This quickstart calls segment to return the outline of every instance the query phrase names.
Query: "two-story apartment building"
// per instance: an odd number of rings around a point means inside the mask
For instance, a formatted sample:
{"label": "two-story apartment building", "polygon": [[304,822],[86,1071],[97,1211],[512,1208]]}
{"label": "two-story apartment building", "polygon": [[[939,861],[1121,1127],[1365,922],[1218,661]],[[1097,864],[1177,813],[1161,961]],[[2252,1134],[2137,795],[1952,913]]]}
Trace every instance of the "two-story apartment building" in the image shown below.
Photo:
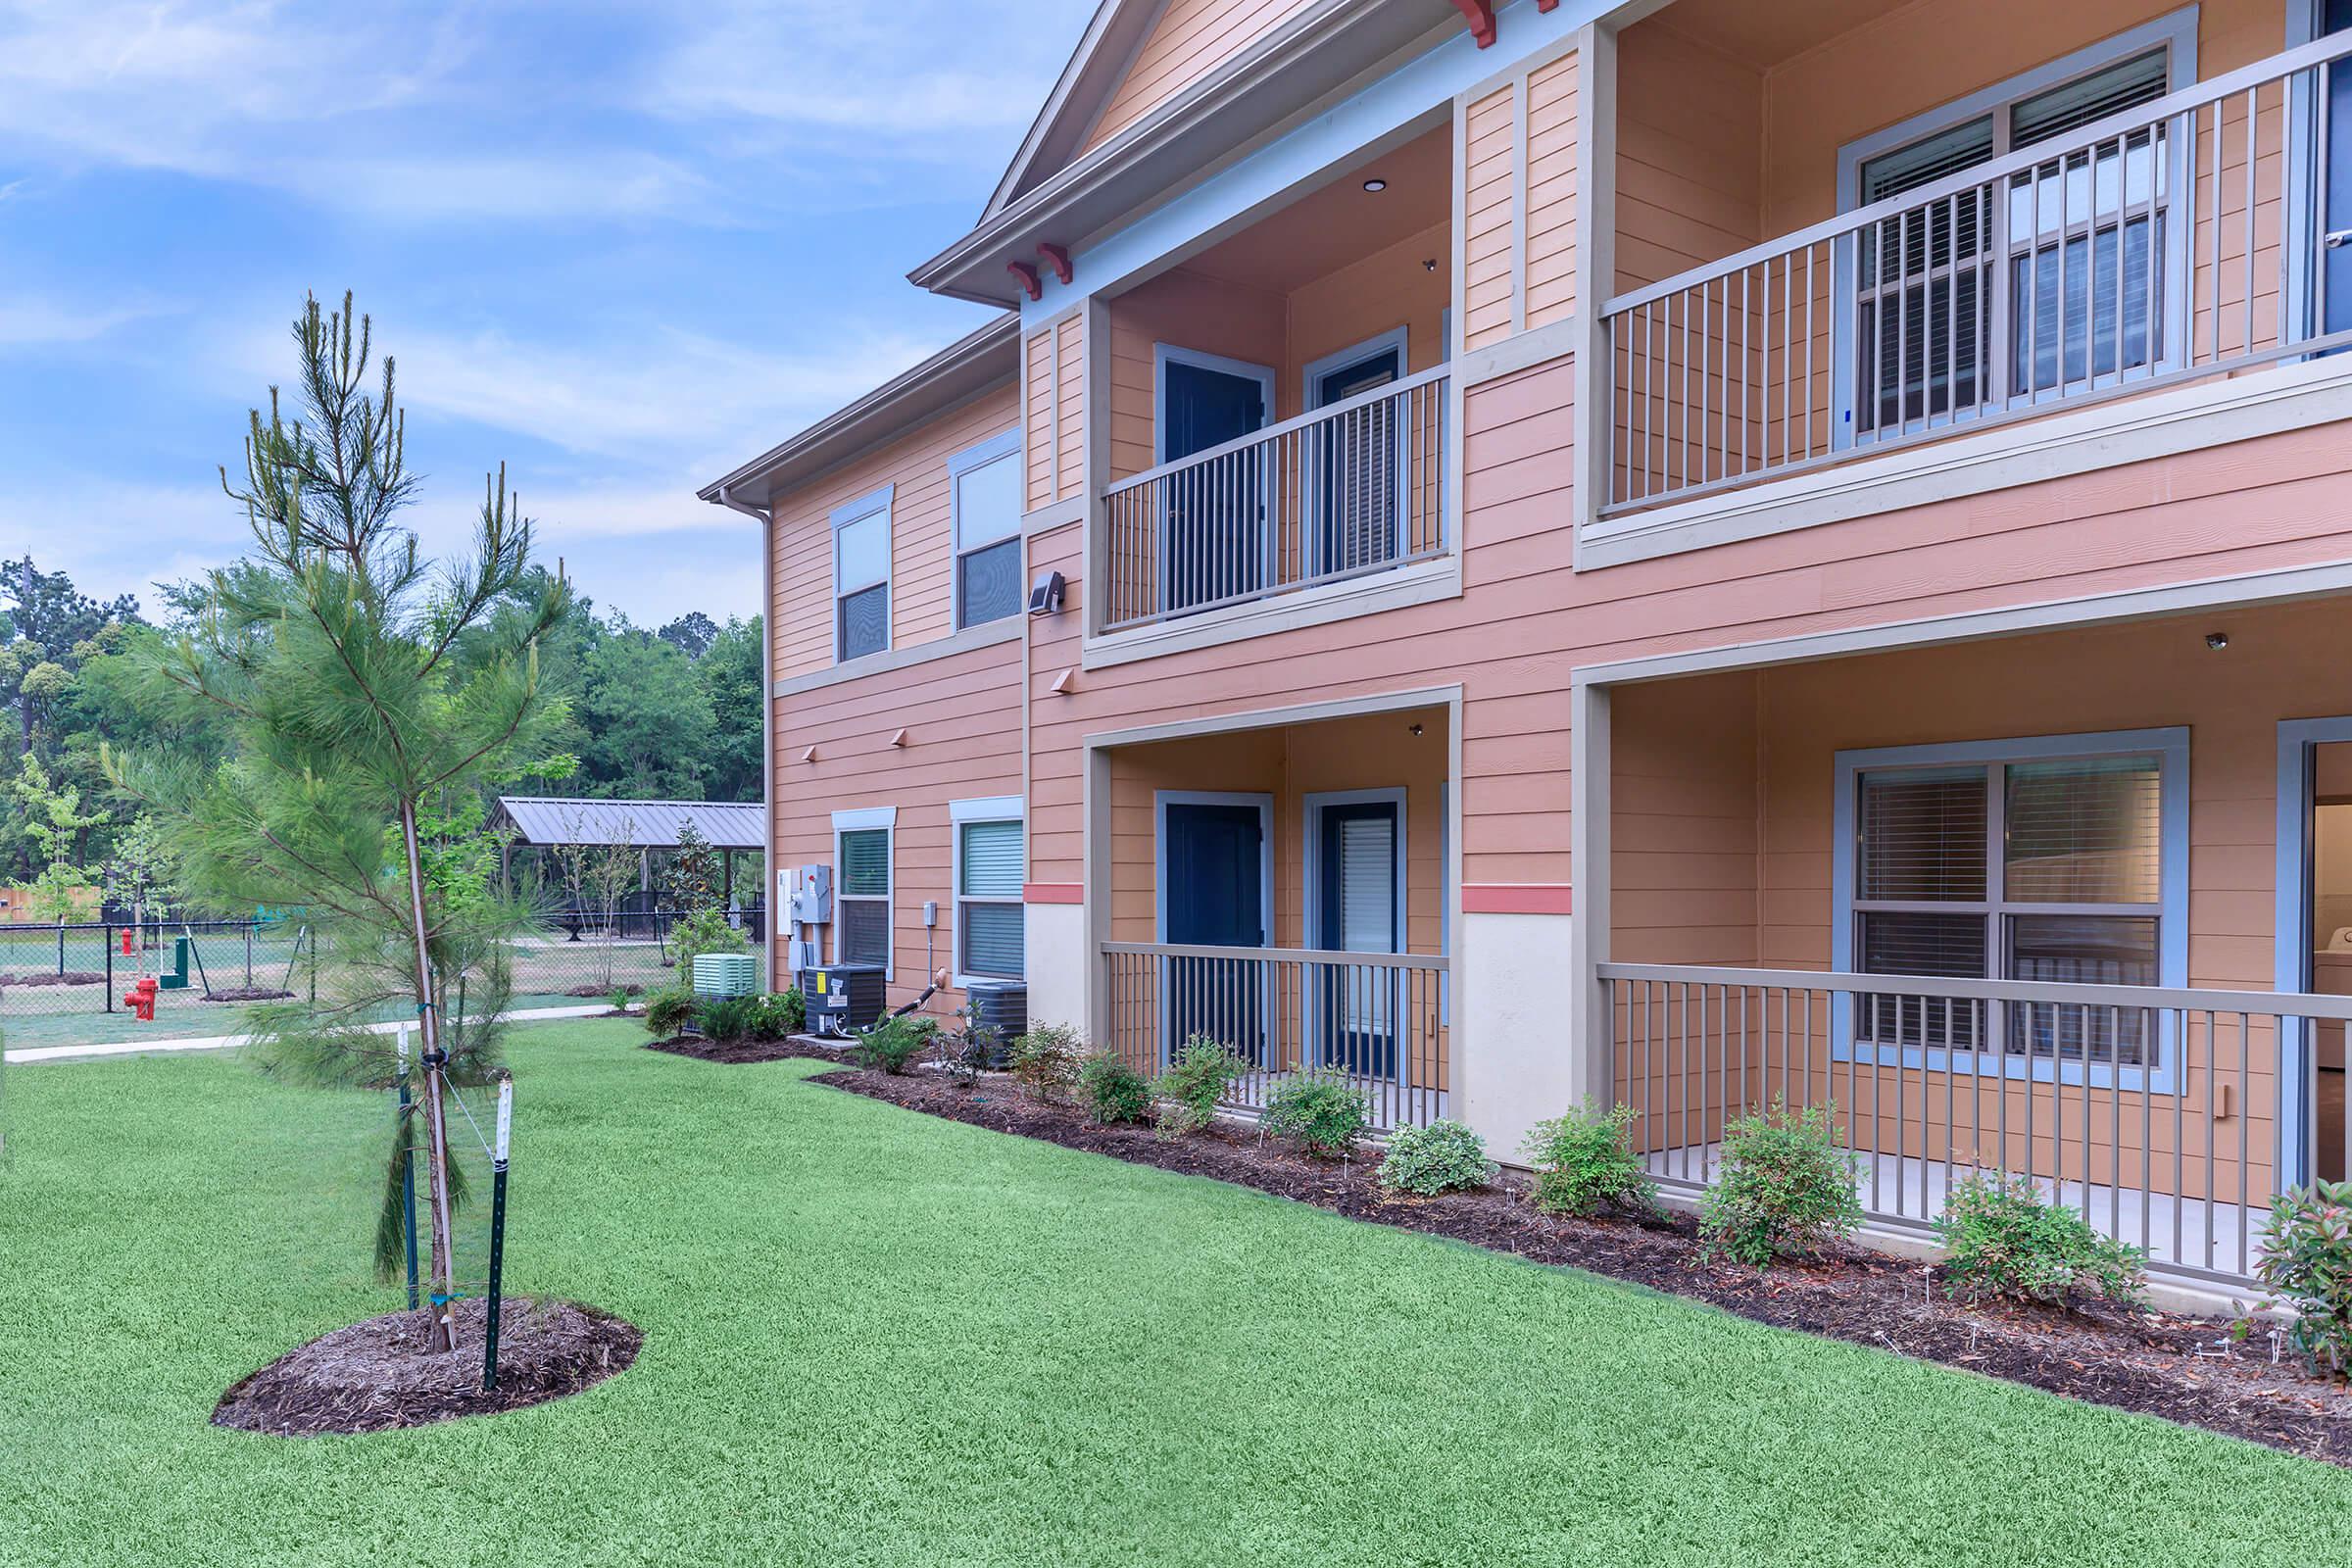
{"label": "two-story apartment building", "polygon": [[915,285],[1004,311],[970,338],[704,491],[767,530],[772,866],[832,865],[839,897],[824,953],[884,962],[903,1001],[931,967],[1026,978],[1031,1009],[1149,1067],[1196,1031],[1223,1038],[1256,1066],[1239,1101],[1305,1065],[1348,1072],[1387,1123],[1462,1117],[1507,1154],[1532,1121],[1581,1102],[1628,1103],[1657,1174],[1687,1190],[1709,1180],[1724,1115],[1773,1101],[1829,1106],[1885,1226],[1919,1227],[1968,1168],[2028,1170],[2176,1274],[2238,1277],[2271,1191],[2345,1167],[2343,1023],[2352,1005],[2352,4],[2344,0],[1108,0],[973,228],[912,272]]}

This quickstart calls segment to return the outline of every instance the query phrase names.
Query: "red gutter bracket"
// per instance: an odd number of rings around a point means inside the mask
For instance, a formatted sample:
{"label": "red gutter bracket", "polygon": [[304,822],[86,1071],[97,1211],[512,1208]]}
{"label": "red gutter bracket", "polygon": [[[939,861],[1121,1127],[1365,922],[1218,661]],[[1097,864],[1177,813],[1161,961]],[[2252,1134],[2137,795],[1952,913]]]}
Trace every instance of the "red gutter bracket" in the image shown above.
{"label": "red gutter bracket", "polygon": [[1480,49],[1491,47],[1496,40],[1496,27],[1493,0],[1453,0],[1454,5],[1469,24],[1473,36]]}
{"label": "red gutter bracket", "polygon": [[1033,302],[1042,299],[1042,284],[1037,269],[1030,264],[1014,262],[1007,264],[1006,270],[1020,284],[1027,298]]}
{"label": "red gutter bracket", "polygon": [[1041,243],[1038,247],[1038,254],[1047,263],[1056,279],[1064,285],[1070,284],[1075,274],[1066,248],[1049,243]]}
{"label": "red gutter bracket", "polygon": [[1537,9],[1539,13],[1547,14],[1555,10],[1559,4],[1559,0],[1538,0]]}

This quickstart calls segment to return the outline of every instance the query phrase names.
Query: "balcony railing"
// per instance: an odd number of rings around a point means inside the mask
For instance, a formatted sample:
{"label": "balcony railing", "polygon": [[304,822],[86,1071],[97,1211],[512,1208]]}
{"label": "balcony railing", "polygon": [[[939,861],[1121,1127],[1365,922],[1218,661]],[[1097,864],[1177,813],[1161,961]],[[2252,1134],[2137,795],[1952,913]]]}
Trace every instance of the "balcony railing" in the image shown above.
{"label": "balcony railing", "polygon": [[1166,621],[1389,569],[1440,556],[1446,548],[1445,491],[1446,369],[1439,367],[1115,483],[1105,490],[1103,632]]}
{"label": "balcony railing", "polygon": [[1824,1107],[1836,1141],[1856,1155],[1858,1198],[1873,1220],[1904,1227],[1932,1224],[1957,1181],[1992,1169],[2027,1178],[2107,1235],[2144,1250],[2156,1269],[2237,1282],[2249,1275],[2273,1192],[2352,1160],[2352,1147],[2321,1147],[2318,1038],[2352,1017],[2352,997],[1640,964],[1603,963],[1598,970],[1615,1031],[1611,1098],[1633,1108],[1635,1145],[1662,1184],[1695,1192],[1720,1173],[1724,1121],[1773,1104]]}
{"label": "balcony railing", "polygon": [[1366,1100],[1375,1127],[1424,1124],[1446,1113],[1447,1027],[1446,957],[1410,955],[1106,942],[1101,950],[1108,1030],[1102,1048],[1149,1077],[1163,1071],[1192,1037],[1204,1036],[1233,1048],[1249,1068],[1231,1087],[1228,1105],[1255,1111],[1283,1079],[1305,1069],[1340,1075]]}
{"label": "balcony railing", "polygon": [[2352,331],[2324,332],[2328,235],[2318,193],[2328,189],[2328,86],[2352,39],[2339,33],[1613,299],[1604,309],[1610,435],[1604,515],[1688,499],[2050,410],[2280,361],[2352,342]]}

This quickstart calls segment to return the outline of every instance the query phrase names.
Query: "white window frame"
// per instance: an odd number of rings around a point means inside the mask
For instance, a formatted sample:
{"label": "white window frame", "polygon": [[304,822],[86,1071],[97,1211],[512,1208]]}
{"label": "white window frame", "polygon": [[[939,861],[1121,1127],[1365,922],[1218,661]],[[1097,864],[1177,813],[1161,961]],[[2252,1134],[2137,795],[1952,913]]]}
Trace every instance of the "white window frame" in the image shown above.
{"label": "white window frame", "polygon": [[1024,799],[1018,795],[951,801],[950,805],[952,892],[950,932],[952,983],[958,989],[968,989],[971,981],[1025,981],[1026,947],[1023,954],[1024,973],[1010,975],[985,974],[964,969],[960,940],[966,902],[1023,906],[1024,901],[1019,892],[1008,897],[967,895],[963,885],[962,834],[968,824],[1011,822],[1023,828],[1022,855],[1026,863],[1027,844]]}
{"label": "white window frame", "polygon": [[[886,983],[895,976],[896,806],[833,811],[831,815],[835,876],[835,915],[831,931],[834,963],[851,961],[842,954],[846,922],[841,906],[845,901],[879,902],[884,906],[885,953],[882,961]],[[846,890],[846,862],[841,840],[846,833],[878,829],[885,833],[885,891],[881,896],[848,894]]]}
{"label": "white window frame", "polygon": [[[2189,731],[2184,727],[2162,728],[1839,751],[1835,760],[1832,969],[1842,975],[1858,975],[1859,785],[1863,773],[1913,769],[1985,768],[1988,793],[1986,900],[1951,903],[1950,913],[1987,913],[1986,963],[1990,978],[2002,978],[2006,942],[1996,917],[2009,902],[2000,898],[2003,849],[1999,795],[1990,770],[2006,764],[2153,755],[2159,761],[2159,897],[2156,903],[2158,988],[2179,989],[2187,985],[2188,901]],[[1852,997],[1838,995],[1833,1021],[1832,1057],[1920,1068],[2071,1084],[2116,1085],[2137,1090],[2144,1077],[2153,1093],[2175,1093],[2180,1084],[2178,1040],[2161,1018],[2154,1073],[2140,1066],[2016,1054],[1999,1039],[1973,1050],[1855,1043]],[[2116,912],[2110,906],[2071,906],[2084,914]]]}
{"label": "white window frame", "polygon": [[[833,593],[829,607],[836,664],[848,662],[843,644],[842,601],[850,596],[877,586],[883,589],[884,636],[882,648],[871,652],[886,653],[893,647],[894,621],[891,587],[895,534],[895,484],[884,486],[833,510],[830,518],[833,553]],[[844,528],[879,514],[883,518],[884,567],[881,577],[847,583],[842,574],[840,536]]]}
{"label": "white window frame", "polygon": [[[1838,153],[1837,195],[1840,214],[1860,208],[1861,168],[1880,157],[1989,114],[1994,138],[1989,162],[2010,153],[2010,112],[2017,102],[2162,46],[2167,50],[2168,93],[2180,91],[2196,82],[2198,5],[2191,4],[1847,143]],[[1859,438],[1856,374],[1858,268],[1854,241],[1838,241],[1833,264],[1832,364],[1834,443],[1841,450],[1868,450],[1879,441]],[[2168,147],[2167,211],[2174,213],[2165,243],[2164,350],[2149,369],[2170,366],[2185,339],[2185,312],[2191,297],[2185,249],[2190,225],[2179,220],[2178,205],[2185,188],[2187,147],[2182,125],[2177,121]],[[2010,341],[1988,344],[1988,358],[1978,374],[1990,374],[1997,354],[2005,386],[2023,323],[2009,321]],[[2013,235],[2007,252],[1993,259],[1999,289],[2009,291],[2017,241]],[[2073,385],[2062,377],[2059,385],[2031,395],[2032,404],[2065,402]],[[1928,428],[1955,422],[1948,415],[1925,421]],[[2018,403],[2022,389],[2009,386],[2009,403]],[[1967,424],[1973,416],[1964,411],[1956,422]]]}
{"label": "white window frame", "polygon": [[[951,514],[951,544],[955,560],[952,587],[956,626],[958,631],[1004,619],[1022,612],[1026,599],[1016,599],[1013,609],[989,620],[966,622],[962,617],[964,600],[963,583],[966,560],[975,553],[1021,536],[1022,506],[1021,475],[1018,465],[1023,452],[1022,434],[1017,426],[950,457],[947,462]],[[964,536],[960,484],[964,474],[1004,460],[1015,463],[1014,505],[1001,531],[990,536],[966,541]],[[1025,560],[1020,577],[1026,583]]]}

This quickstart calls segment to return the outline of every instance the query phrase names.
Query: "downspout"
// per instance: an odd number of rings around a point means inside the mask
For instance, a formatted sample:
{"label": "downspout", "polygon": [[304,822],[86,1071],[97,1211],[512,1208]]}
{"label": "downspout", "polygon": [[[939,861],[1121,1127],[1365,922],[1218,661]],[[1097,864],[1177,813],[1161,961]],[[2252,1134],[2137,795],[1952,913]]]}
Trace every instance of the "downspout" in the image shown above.
{"label": "downspout", "polygon": [[774,676],[773,642],[775,629],[773,588],[774,552],[771,512],[735,499],[722,487],[717,498],[722,505],[761,522],[762,595],[760,610],[762,628],[760,682],[762,721],[762,822],[764,935],[768,991],[782,991],[778,954],[778,934],[787,911],[780,894],[775,836],[776,811],[773,730]]}

